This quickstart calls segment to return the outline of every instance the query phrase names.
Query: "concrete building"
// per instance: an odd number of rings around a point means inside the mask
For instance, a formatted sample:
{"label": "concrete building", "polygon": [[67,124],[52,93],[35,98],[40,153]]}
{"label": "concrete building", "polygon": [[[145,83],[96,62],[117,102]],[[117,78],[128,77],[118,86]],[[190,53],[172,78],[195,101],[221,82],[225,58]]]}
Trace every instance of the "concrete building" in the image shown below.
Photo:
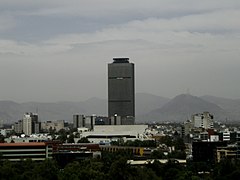
{"label": "concrete building", "polygon": [[236,136],[237,150],[237,158],[240,158],[240,131],[237,131]]}
{"label": "concrete building", "polygon": [[223,132],[223,141],[230,141],[230,132]]}
{"label": "concrete building", "polygon": [[192,145],[192,149],[193,161],[196,162],[201,162],[214,163],[215,161],[215,156],[217,147],[226,147],[227,145],[227,143],[225,142],[211,142],[205,141],[207,142],[193,142]]}
{"label": "concrete building", "polygon": [[238,151],[237,145],[227,145],[229,146],[221,147],[217,147],[216,152],[216,162],[218,162],[218,164],[221,160],[232,159],[236,159],[237,157],[237,149]]}
{"label": "concrete building", "polygon": [[19,121],[14,123],[14,131],[17,133],[23,133],[23,122],[24,121],[20,120]]}
{"label": "concrete building", "polygon": [[27,135],[31,135],[32,133],[32,119],[30,115],[31,114],[26,113],[25,115],[24,113],[23,121],[22,125],[23,123],[23,133]]}
{"label": "concrete building", "polygon": [[110,121],[109,117],[103,116],[96,116],[95,121],[95,125],[110,125]]}
{"label": "concrete building", "polygon": [[6,141],[4,142],[10,143],[12,142],[17,143],[21,143],[36,142],[47,142],[52,140],[52,136],[51,135],[43,134],[33,134],[29,136],[20,135],[22,136],[11,136],[7,138],[3,139]]}
{"label": "concrete building", "polygon": [[96,116],[86,116],[85,119],[83,128],[84,127],[85,127],[91,130],[95,129],[94,128]]}
{"label": "concrete building", "polygon": [[146,131],[148,127],[148,125],[99,125],[95,125],[93,131],[82,132],[81,137],[87,137],[90,142],[97,143],[109,144],[111,141],[115,141],[119,139],[123,139],[125,141],[130,140],[134,140],[138,139],[141,140],[145,140],[145,139],[149,140],[149,137],[146,136]]}
{"label": "concrete building", "polygon": [[198,128],[210,129],[213,128],[213,115],[212,115],[208,112],[204,112],[201,114],[196,114],[192,116],[193,127]]}
{"label": "concrete building", "polygon": [[23,127],[23,133],[27,135],[31,135],[33,133],[39,133],[40,127],[40,123],[38,121],[38,115],[33,113],[25,113],[23,117],[22,123]]}
{"label": "concrete building", "polygon": [[33,142],[31,143],[0,143],[0,148],[1,158],[2,160],[17,161],[29,159],[31,159],[34,161],[42,161],[48,158],[52,158],[52,146],[46,143],[42,142]]}
{"label": "concrete building", "polygon": [[193,123],[189,120],[188,120],[185,122],[184,123],[182,127],[182,137],[184,137],[190,134],[190,133],[193,127],[192,124]]}
{"label": "concrete building", "polygon": [[30,114],[32,121],[32,133],[36,134],[40,132],[40,129],[41,125],[39,121],[38,123],[38,114],[32,113],[30,113]]}
{"label": "concrete building", "polygon": [[41,130],[45,132],[49,132],[51,130],[55,130],[57,133],[60,129],[64,129],[64,120],[58,120],[56,121],[50,121],[42,122],[41,125]]}
{"label": "concrete building", "polygon": [[210,135],[210,142],[218,142],[219,140],[219,135]]}
{"label": "concrete building", "polygon": [[[113,58],[113,63],[108,64],[108,116],[110,117],[119,116],[123,119],[122,124],[134,124],[135,110],[135,95],[134,74],[134,65],[133,63],[129,63],[129,58]],[[126,118],[128,117],[133,117],[131,118]],[[132,122],[127,122],[130,121]]]}
{"label": "concrete building", "polygon": [[[76,128],[88,128],[89,130],[93,130],[95,125],[112,125],[110,124],[113,123],[114,126],[114,121],[113,119],[111,123],[111,120],[111,118],[110,118],[103,116],[95,116],[97,115],[87,116],[78,114],[74,114],[73,117],[73,127]],[[121,124],[119,118],[121,117],[118,117],[118,125],[120,125]],[[115,125],[117,125],[116,123]]]}
{"label": "concrete building", "polygon": [[119,116],[115,115],[116,116],[112,116],[110,119],[110,124],[113,125],[122,125],[122,120],[121,116]]}
{"label": "concrete building", "polygon": [[74,115],[73,116],[73,126],[74,128],[85,127],[85,119],[84,115],[76,114]]}

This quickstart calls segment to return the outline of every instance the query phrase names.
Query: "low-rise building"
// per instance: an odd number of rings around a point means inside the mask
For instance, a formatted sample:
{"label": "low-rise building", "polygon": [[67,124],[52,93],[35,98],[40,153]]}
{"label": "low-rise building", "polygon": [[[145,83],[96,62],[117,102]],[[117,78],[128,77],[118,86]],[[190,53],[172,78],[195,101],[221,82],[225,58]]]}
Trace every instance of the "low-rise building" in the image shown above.
{"label": "low-rise building", "polygon": [[23,124],[22,120],[18,120],[20,121],[14,123],[14,131],[19,134],[22,133],[23,133]]}
{"label": "low-rise building", "polygon": [[145,135],[145,132],[148,127],[148,125],[95,125],[93,130],[92,131],[82,132],[81,137],[85,137],[88,138],[89,141],[95,143],[105,143],[109,144],[111,141],[115,141],[118,139],[123,139],[124,141],[128,140],[143,139],[141,140],[149,138]]}
{"label": "low-rise building", "polygon": [[48,136],[47,134],[33,134],[29,136],[25,136],[23,133],[21,136],[11,136],[7,138],[5,138],[5,141],[8,143],[13,142],[17,143],[30,142],[46,142],[52,140],[52,136]]}
{"label": "low-rise building", "polygon": [[57,133],[60,129],[64,129],[64,120],[59,120],[55,121],[51,121],[41,122],[41,130],[44,131],[48,132],[52,130],[56,131]]}
{"label": "low-rise building", "polygon": [[52,146],[46,143],[42,142],[33,142],[31,143],[0,143],[0,148],[1,158],[2,160],[17,161],[28,159],[32,159],[34,161],[42,161],[48,158],[52,158]]}
{"label": "low-rise building", "polygon": [[227,143],[225,142],[210,142],[206,141],[208,142],[193,142],[192,145],[192,149],[193,161],[196,162],[203,162],[214,163],[215,161],[215,154],[217,147],[226,147],[227,145]]}
{"label": "low-rise building", "polygon": [[225,147],[217,147],[216,152],[216,162],[221,162],[219,161],[229,159],[233,159],[237,158],[237,146],[235,145],[229,145]]}

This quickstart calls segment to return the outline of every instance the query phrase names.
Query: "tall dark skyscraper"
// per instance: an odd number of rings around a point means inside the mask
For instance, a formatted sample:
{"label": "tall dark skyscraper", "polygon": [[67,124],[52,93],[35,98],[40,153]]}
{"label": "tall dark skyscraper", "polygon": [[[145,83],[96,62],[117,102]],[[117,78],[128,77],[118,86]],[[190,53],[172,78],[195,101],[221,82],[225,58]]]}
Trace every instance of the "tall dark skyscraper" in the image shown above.
{"label": "tall dark skyscraper", "polygon": [[129,63],[129,58],[113,58],[113,63],[108,64],[108,113],[109,117],[114,116],[121,116],[122,120],[122,124],[134,124],[135,110],[135,98],[134,77],[134,65],[133,63]]}

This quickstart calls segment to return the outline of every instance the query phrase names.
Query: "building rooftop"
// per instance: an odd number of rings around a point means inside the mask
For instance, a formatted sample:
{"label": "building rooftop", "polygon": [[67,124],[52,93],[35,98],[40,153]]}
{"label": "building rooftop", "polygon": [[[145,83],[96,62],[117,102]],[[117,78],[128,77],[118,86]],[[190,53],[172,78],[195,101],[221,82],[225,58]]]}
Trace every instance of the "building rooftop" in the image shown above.
{"label": "building rooftop", "polygon": [[119,58],[113,58],[113,60],[114,62],[112,63],[129,63],[129,58],[123,58],[117,57]]}
{"label": "building rooftop", "polygon": [[47,144],[43,142],[32,142],[28,143],[24,142],[22,143],[0,143],[0,147],[6,147],[6,146],[10,147],[19,146],[44,146]]}

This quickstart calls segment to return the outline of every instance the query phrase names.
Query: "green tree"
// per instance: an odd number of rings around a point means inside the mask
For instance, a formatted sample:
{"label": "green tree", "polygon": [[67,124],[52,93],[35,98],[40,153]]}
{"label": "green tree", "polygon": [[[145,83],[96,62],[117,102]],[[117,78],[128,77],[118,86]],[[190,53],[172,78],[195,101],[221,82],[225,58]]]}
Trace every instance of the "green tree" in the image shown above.
{"label": "green tree", "polygon": [[59,141],[63,143],[66,142],[67,138],[67,133],[65,129],[61,129],[61,131],[60,129],[58,133],[59,135],[57,138]]}
{"label": "green tree", "polygon": [[216,165],[215,165],[213,173],[213,177],[216,177],[216,179],[228,179],[229,177],[233,177],[237,176],[240,171],[240,161],[238,160],[232,160],[226,159],[222,161]]}
{"label": "green tree", "polygon": [[62,180],[67,180],[71,179],[72,180],[76,180],[80,179],[80,171],[81,167],[79,162],[75,161],[73,162],[72,162],[66,165],[66,167],[61,171],[60,172],[58,176],[59,179]]}
{"label": "green tree", "polygon": [[55,135],[56,133],[56,128],[54,127],[55,128],[50,127],[49,130],[48,130],[50,135]]}
{"label": "green tree", "polygon": [[83,137],[79,140],[78,139],[78,143],[89,143],[91,142],[87,139],[89,138]]}
{"label": "green tree", "polygon": [[145,167],[141,168],[138,167],[134,169],[137,169],[134,171],[132,171],[137,173],[133,174],[134,175],[132,179],[133,179],[140,180],[138,179],[145,180],[161,180],[162,178],[161,176],[157,176],[155,172],[151,169]]}
{"label": "green tree", "polygon": [[173,141],[172,137],[168,136],[165,136],[163,137],[158,141],[162,144],[164,144],[168,146],[169,147],[173,146]]}
{"label": "green tree", "polygon": [[54,160],[50,159],[47,159],[37,165],[36,167],[35,165],[34,171],[33,169],[35,179],[43,180],[47,179],[49,180],[53,180],[57,179],[59,171],[58,165],[57,164]]}
{"label": "green tree", "polygon": [[70,134],[67,140],[68,143],[74,143],[75,142],[74,139],[74,135],[72,134]]}
{"label": "green tree", "polygon": [[15,163],[9,161],[5,161],[1,164],[0,171],[0,175],[1,179],[6,180],[16,180],[20,179],[18,177],[17,169],[15,165]]}
{"label": "green tree", "polygon": [[109,175],[110,179],[119,180],[125,180],[129,179],[129,178],[131,174],[130,171],[131,173],[131,168],[129,164],[127,164],[127,159],[126,159],[123,157],[118,160],[114,161],[111,165],[109,172]]}
{"label": "green tree", "polygon": [[177,150],[178,151],[174,151],[168,154],[168,158],[179,159],[186,159],[186,155],[185,151],[181,151]]}
{"label": "green tree", "polygon": [[5,139],[3,135],[1,133],[0,136],[0,143],[4,143],[4,139]]}
{"label": "green tree", "polygon": [[159,162],[160,161],[155,160],[153,163],[148,163],[146,167],[147,168],[152,170],[158,177],[162,177],[162,176],[164,173],[164,165]]}
{"label": "green tree", "polygon": [[81,179],[88,180],[92,179],[101,180],[108,179],[108,175],[103,172],[103,163],[101,162],[96,161],[92,160],[85,160],[81,162],[79,162],[75,161],[75,162],[70,163],[65,167],[63,171],[60,172],[58,178],[62,180],[75,179]]}
{"label": "green tree", "polygon": [[164,175],[164,180],[170,180],[179,179],[177,178],[179,175],[179,170],[175,168],[171,168],[167,169]]}
{"label": "green tree", "polygon": [[159,150],[155,150],[151,153],[150,158],[155,159],[161,159],[165,158],[165,156],[163,152]]}
{"label": "green tree", "polygon": [[18,165],[17,172],[19,176],[18,178],[22,180],[33,179],[34,177],[34,173],[33,169],[38,165],[36,162],[32,161],[32,159],[25,159],[27,160],[23,160],[18,163]]}
{"label": "green tree", "polygon": [[80,133],[79,132],[75,132],[74,137],[76,138],[80,138]]}
{"label": "green tree", "polygon": [[184,151],[186,149],[185,144],[182,138],[178,137],[180,138],[177,138],[177,139],[173,141],[173,145],[174,145],[176,150]]}

